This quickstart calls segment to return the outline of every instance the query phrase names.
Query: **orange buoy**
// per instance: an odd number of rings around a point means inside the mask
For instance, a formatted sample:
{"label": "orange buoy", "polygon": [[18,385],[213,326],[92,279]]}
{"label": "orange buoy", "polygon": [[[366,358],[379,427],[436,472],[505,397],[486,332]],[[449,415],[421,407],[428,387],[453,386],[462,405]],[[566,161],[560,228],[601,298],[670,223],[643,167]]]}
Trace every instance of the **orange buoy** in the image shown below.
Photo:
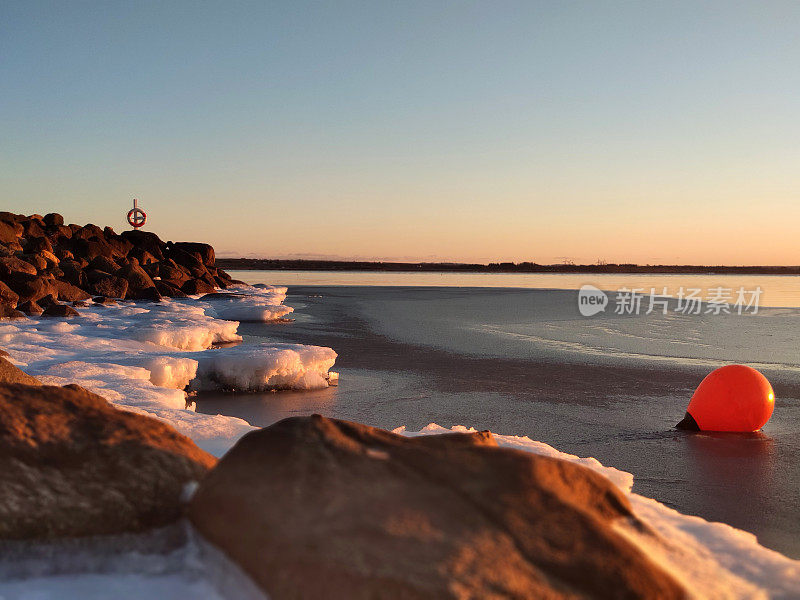
{"label": "orange buoy", "polygon": [[715,370],[705,377],[695,391],[687,408],[686,416],[677,426],[678,428],[711,431],[742,432],[752,432],[761,429],[771,417],[774,406],[774,392],[768,380],[758,371],[750,367],[742,365],[728,365]]}

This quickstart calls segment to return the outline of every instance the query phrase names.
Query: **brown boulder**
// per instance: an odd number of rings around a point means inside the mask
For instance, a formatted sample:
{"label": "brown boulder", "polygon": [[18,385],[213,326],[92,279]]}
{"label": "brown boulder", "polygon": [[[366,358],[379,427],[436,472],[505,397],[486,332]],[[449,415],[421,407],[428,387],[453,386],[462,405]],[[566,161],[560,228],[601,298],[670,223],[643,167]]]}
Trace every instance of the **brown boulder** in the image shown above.
{"label": "brown boulder", "polygon": [[614,527],[615,521],[635,519],[625,495],[602,475],[570,462],[499,447],[489,432],[408,438],[363,425],[316,416],[291,418],[245,436],[201,483],[190,504],[189,517],[203,535],[241,565],[272,599],[293,598],[683,598],[685,591]]}
{"label": "brown boulder", "polygon": [[160,262],[151,262],[149,263],[140,263],[141,268],[155,281],[159,276],[159,268]]}
{"label": "brown boulder", "polygon": [[19,222],[23,228],[23,236],[27,238],[34,237],[42,237],[46,235],[44,223],[42,219],[37,215],[33,215],[29,217],[25,217]]}
{"label": "brown boulder", "polygon": [[85,287],[87,283],[87,276],[79,262],[74,260],[61,260],[59,267],[64,274],[63,278],[70,283],[81,288]]}
{"label": "brown boulder", "polygon": [[41,272],[47,269],[48,265],[48,261],[42,256],[37,254],[22,253],[17,257],[34,266],[37,272]]}
{"label": "brown boulder", "polygon": [[43,309],[37,302],[29,301],[21,303],[17,306],[17,310],[18,310],[30,316],[38,316],[43,313]]}
{"label": "brown boulder", "polygon": [[116,272],[120,267],[113,259],[103,256],[97,256],[90,261],[89,266],[90,268],[105,272],[110,274]]}
{"label": "brown boulder", "polygon": [[67,240],[71,239],[73,235],[73,232],[71,228],[65,225],[53,227],[52,235],[58,240],[63,238]]}
{"label": "brown boulder", "polygon": [[5,384],[15,384],[17,383],[34,386],[39,386],[43,384],[34,377],[26,373],[4,358],[0,357],[0,383]]}
{"label": "brown boulder", "polygon": [[25,252],[31,254],[39,254],[43,251],[53,252],[53,247],[49,240],[45,237],[32,237],[27,239],[26,243],[24,245]]}
{"label": "brown boulder", "polygon": [[54,280],[53,284],[57,292],[58,300],[63,301],[73,302],[90,299],[91,295],[82,289],[65,281]]}
{"label": "brown boulder", "polygon": [[16,273],[7,279],[8,284],[11,289],[18,294],[18,300],[20,303],[30,301],[37,301],[49,295],[57,296],[57,291],[54,286],[54,281],[42,276],[32,276],[26,273]]}
{"label": "brown boulder", "polygon": [[47,294],[37,300],[37,304],[44,308],[48,307],[52,304],[59,304],[56,296],[52,294]]}
{"label": "brown boulder", "polygon": [[143,289],[138,291],[132,296],[129,292],[127,296],[128,299],[143,300],[153,301],[158,302],[162,300],[162,297],[156,286],[151,287]]}
{"label": "brown boulder", "polygon": [[139,248],[145,250],[155,257],[159,261],[164,259],[163,249],[165,245],[156,234],[151,232],[138,230],[130,230],[120,233],[121,238],[131,243],[134,248]]}
{"label": "brown boulder", "polygon": [[112,248],[113,254],[114,260],[126,257],[129,252],[133,249],[133,244],[119,236],[115,236],[111,237],[106,237],[107,244]]}
{"label": "brown boulder", "polygon": [[45,225],[49,228],[56,228],[64,225],[64,220],[63,216],[57,213],[47,213],[43,218]]}
{"label": "brown boulder", "polygon": [[102,279],[109,277],[114,271],[109,272],[91,268],[87,268],[84,272],[87,280],[90,285]]}
{"label": "brown boulder", "polygon": [[212,287],[212,288],[216,288],[216,282],[214,278],[211,274],[207,273],[205,273],[205,274],[198,278],[199,279],[203,281]]}
{"label": "brown boulder", "polygon": [[134,248],[129,252],[128,257],[131,258],[136,258],[139,264],[142,266],[160,262],[153,254],[142,248]]}
{"label": "brown boulder", "polygon": [[114,252],[113,247],[104,239],[94,237],[90,239],[79,239],[75,240],[72,247],[72,251],[75,257],[89,261],[99,256],[110,258],[114,257]]}
{"label": "brown boulder", "polygon": [[79,317],[80,313],[72,307],[64,304],[50,303],[44,310],[41,316],[44,317],[53,317],[62,318]]}
{"label": "brown boulder", "polygon": [[88,240],[92,238],[103,238],[104,236],[103,229],[96,225],[92,224],[88,224],[73,230],[73,239],[80,240],[78,239]]}
{"label": "brown boulder", "polygon": [[17,241],[18,238],[21,233],[21,228],[15,223],[10,223],[0,219],[0,243],[7,244]]}
{"label": "brown boulder", "polygon": [[111,298],[125,298],[127,294],[128,284],[128,280],[112,275],[99,278],[90,286],[95,294]]}
{"label": "brown boulder", "polygon": [[205,266],[200,259],[199,255],[194,255],[177,248],[173,248],[170,253],[170,258],[178,265],[187,269],[190,274],[195,277],[199,277],[208,272]]}
{"label": "brown boulder", "polygon": [[57,268],[60,260],[54,253],[46,251],[41,251],[38,255],[46,260],[47,266],[50,270]]}
{"label": "brown boulder", "polygon": [[19,240],[18,240],[5,245],[5,248],[10,251],[14,255],[23,251],[22,245]]}
{"label": "brown boulder", "polygon": [[165,297],[177,297],[179,298],[188,297],[188,295],[180,289],[168,283],[163,281],[157,280],[155,283],[156,288],[161,295]]}
{"label": "brown boulder", "polygon": [[178,242],[173,244],[174,249],[183,251],[197,256],[204,265],[209,266],[213,266],[215,263],[215,253],[214,249],[211,245],[203,243],[187,242]]}
{"label": "brown boulder", "polygon": [[0,276],[6,277],[16,273],[27,273],[31,275],[37,275],[38,272],[36,266],[15,256],[9,257],[0,257]]}
{"label": "brown boulder", "polygon": [[186,269],[179,267],[171,258],[159,263],[158,273],[161,279],[179,287],[191,278],[191,276]]}
{"label": "brown boulder", "polygon": [[0,303],[10,306],[16,306],[18,302],[19,298],[18,294],[9,287],[4,282],[0,281]]}
{"label": "brown boulder", "polygon": [[142,530],[170,523],[182,514],[180,498],[184,484],[200,479],[216,461],[192,442],[161,421],[114,408],[102,398],[74,385],[63,387],[2,384],[0,388],[0,537],[13,539],[108,534]]}
{"label": "brown boulder", "polygon": [[181,290],[188,295],[203,294],[215,292],[215,287],[212,285],[200,279],[190,279],[181,286]]}
{"label": "brown boulder", "polygon": [[71,260],[75,258],[71,251],[67,249],[61,245],[59,245],[54,248],[54,254],[60,261],[67,260]]}
{"label": "brown boulder", "polygon": [[128,283],[128,293],[129,297],[134,297],[143,290],[149,288],[155,288],[154,283],[150,276],[140,267],[136,259],[131,259],[128,265],[121,267],[114,275],[126,279]]}
{"label": "brown boulder", "polygon": [[0,305],[0,319],[15,319],[26,318],[25,314],[7,305]]}

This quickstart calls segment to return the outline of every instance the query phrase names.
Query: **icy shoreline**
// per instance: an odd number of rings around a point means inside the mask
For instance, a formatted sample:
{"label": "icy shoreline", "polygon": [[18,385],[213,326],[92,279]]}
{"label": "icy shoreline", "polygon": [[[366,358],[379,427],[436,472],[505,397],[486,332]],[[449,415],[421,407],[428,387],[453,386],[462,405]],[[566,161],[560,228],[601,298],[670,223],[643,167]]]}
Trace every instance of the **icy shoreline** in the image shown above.
{"label": "icy shoreline", "polygon": [[197,298],[164,300],[159,303],[125,303],[102,306],[77,307],[81,317],[65,320],[37,318],[0,322],[0,346],[8,352],[13,363],[45,383],[53,385],[76,383],[102,396],[120,408],[150,415],[166,421],[207,451],[220,457],[239,437],[254,428],[243,420],[233,417],[196,413],[186,390],[231,389],[242,391],[261,391],[271,389],[313,389],[327,387],[329,373],[337,355],[331,348],[294,344],[265,344],[215,349],[216,344],[238,343],[242,339],[237,332],[239,321],[226,319],[235,314],[240,319],[266,321],[282,318],[293,310],[283,304],[287,288],[267,286],[253,287],[243,286],[233,288],[237,295],[227,294],[205,301]]}
{"label": "icy shoreline", "polygon": [[[143,303],[78,308],[82,318],[67,320],[32,319],[0,323],[0,346],[8,351],[13,362],[45,383],[57,385],[76,383],[101,395],[120,408],[159,417],[196,442],[201,448],[220,456],[253,427],[244,420],[229,416],[200,414],[186,407],[186,390],[215,388],[251,390],[325,387],[337,354],[330,348],[292,344],[260,344],[217,349],[214,345],[240,341],[237,322],[219,318],[236,314],[240,319],[265,320],[284,317],[291,309],[283,305],[286,288],[261,287],[236,289],[247,296],[235,298],[168,300],[158,304]],[[791,598],[800,596],[800,563],[759,545],[754,535],[720,524],[681,514],[654,500],[631,493],[634,475],[600,464],[596,459],[571,456],[527,437],[495,435],[499,445],[576,462],[604,474],[628,496],[636,514],[664,539],[658,543],[627,523],[619,523],[619,531],[641,546],[648,556],[683,583],[697,597],[734,598]],[[4,571],[8,581],[0,584],[0,597],[21,597],[32,588],[57,596],[67,577],[79,596],[93,585],[113,581],[131,591],[148,583],[199,598],[220,597],[201,569],[179,565],[173,573],[157,575],[119,570],[128,561],[123,557],[118,565],[108,564],[99,569],[91,560],[74,564],[62,572],[43,568],[33,580],[31,572]],[[402,427],[394,431],[406,435],[431,435],[449,431],[433,423],[419,432],[408,432]],[[454,427],[452,431],[469,431],[463,427]]]}

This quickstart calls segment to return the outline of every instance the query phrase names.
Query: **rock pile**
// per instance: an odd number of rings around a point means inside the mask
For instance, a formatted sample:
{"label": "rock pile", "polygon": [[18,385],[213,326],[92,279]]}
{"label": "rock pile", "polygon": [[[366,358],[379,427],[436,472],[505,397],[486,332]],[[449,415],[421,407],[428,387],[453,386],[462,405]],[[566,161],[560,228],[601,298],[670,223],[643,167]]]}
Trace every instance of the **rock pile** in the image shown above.
{"label": "rock pile", "polygon": [[65,225],[63,217],[55,213],[27,216],[0,211],[0,318],[19,318],[29,315],[69,317],[77,315],[76,311],[63,303],[83,302],[93,298],[102,303],[109,299],[159,300],[163,297],[176,297],[213,292],[218,288],[226,288],[235,281],[221,269],[216,268],[214,248],[208,244],[185,242],[164,242],[155,233],[137,230],[127,231],[118,234],[110,227],[101,228],[92,224],[82,226],[74,224]]}

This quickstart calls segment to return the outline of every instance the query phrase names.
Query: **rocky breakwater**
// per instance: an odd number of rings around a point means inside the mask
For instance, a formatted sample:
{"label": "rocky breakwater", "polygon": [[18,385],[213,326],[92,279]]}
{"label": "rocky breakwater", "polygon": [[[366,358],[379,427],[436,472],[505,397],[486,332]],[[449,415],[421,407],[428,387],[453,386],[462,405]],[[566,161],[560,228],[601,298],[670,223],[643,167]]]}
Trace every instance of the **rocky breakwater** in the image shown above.
{"label": "rocky breakwater", "polygon": [[215,266],[215,253],[212,246],[203,243],[162,241],[155,233],[138,230],[124,231],[118,235],[112,228],[93,225],[65,224],[62,216],[56,213],[27,216],[0,211],[0,318],[19,318],[32,315],[69,317],[79,314],[69,305],[92,300],[102,304],[117,299],[150,300],[156,301],[164,297],[181,297],[212,292],[236,282],[226,273]]}

